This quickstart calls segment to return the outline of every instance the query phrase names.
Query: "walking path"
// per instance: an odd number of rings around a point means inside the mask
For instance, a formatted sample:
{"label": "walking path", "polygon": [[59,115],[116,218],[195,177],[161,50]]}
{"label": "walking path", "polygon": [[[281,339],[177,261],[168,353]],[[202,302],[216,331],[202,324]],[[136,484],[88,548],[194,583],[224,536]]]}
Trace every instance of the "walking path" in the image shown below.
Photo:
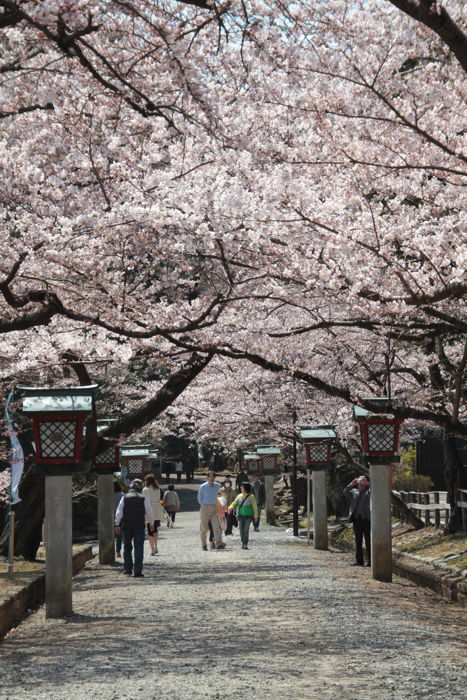
{"label": "walking path", "polygon": [[145,579],[128,579],[116,568],[91,565],[74,581],[74,616],[68,621],[45,621],[43,609],[32,615],[0,645],[0,699],[5,700],[192,700],[224,698],[231,700],[420,700],[465,700],[467,683],[467,613],[400,579],[391,585],[370,581],[368,569],[349,568],[350,556],[328,552],[318,553],[304,544],[293,543],[280,529],[264,528],[254,538],[249,551],[241,551],[238,535],[229,539],[226,551],[202,552],[198,537],[198,514],[194,511],[180,514],[175,530],[163,529],[159,556],[145,559]]}

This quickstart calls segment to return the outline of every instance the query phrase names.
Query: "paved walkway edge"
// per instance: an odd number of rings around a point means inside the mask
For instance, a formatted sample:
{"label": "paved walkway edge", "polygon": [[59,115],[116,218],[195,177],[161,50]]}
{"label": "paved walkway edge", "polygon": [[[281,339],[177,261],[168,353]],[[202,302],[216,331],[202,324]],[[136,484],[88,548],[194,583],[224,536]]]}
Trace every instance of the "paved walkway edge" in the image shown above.
{"label": "paved walkway edge", "polygon": [[393,569],[395,573],[410,580],[419,585],[429,588],[448,601],[460,604],[462,607],[467,608],[467,582],[466,578],[451,570],[438,568],[416,556],[399,552],[393,549]]}
{"label": "paved walkway edge", "polygon": [[[28,615],[30,611],[37,608],[43,604],[45,600],[45,573],[40,573],[25,586],[18,591],[7,600],[0,604],[0,640],[4,638],[9,631],[16,626]],[[80,547],[73,555],[73,575],[76,575],[85,565],[87,561],[93,558],[92,546],[85,545]]]}

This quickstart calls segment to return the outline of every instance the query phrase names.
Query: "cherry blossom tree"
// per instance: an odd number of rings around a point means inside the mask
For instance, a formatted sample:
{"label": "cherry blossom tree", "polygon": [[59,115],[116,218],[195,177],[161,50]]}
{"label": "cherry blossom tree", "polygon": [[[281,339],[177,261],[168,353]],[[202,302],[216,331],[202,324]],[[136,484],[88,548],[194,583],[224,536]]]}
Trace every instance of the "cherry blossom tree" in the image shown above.
{"label": "cherry blossom tree", "polygon": [[[94,351],[106,358],[124,341],[131,357],[194,351],[219,355],[247,374],[245,361],[346,404],[374,394],[389,394],[400,417],[432,421],[459,435],[465,435],[466,297],[465,206],[465,109],[464,16],[461,2],[451,2],[450,13],[436,2],[368,2],[294,3],[252,3],[228,6],[142,3],[106,3],[105,24],[96,3],[2,3],[8,60],[2,90],[7,94],[1,159],[3,235],[1,331],[8,334],[9,373],[15,373],[14,355],[33,338],[37,361],[46,363],[51,347],[71,334],[81,348],[91,327],[100,328]],[[32,53],[38,36],[42,37],[41,53],[18,54],[25,33]],[[32,21],[16,15],[30,5]]]}

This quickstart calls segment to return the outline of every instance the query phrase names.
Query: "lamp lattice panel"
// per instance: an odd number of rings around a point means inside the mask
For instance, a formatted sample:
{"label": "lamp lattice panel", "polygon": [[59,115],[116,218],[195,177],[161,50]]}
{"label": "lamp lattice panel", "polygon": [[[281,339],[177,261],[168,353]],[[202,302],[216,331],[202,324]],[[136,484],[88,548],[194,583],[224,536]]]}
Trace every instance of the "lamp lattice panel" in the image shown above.
{"label": "lamp lattice panel", "polygon": [[115,462],[115,447],[109,447],[103,452],[98,455],[95,460],[96,464],[111,464]]}
{"label": "lamp lattice panel", "polygon": [[263,456],[262,461],[263,470],[265,474],[270,473],[274,473],[277,469],[277,461],[275,457],[273,456]]}
{"label": "lamp lattice panel", "polygon": [[317,443],[308,445],[308,450],[309,460],[316,463],[321,462],[328,462],[328,445],[324,443]]}
{"label": "lamp lattice panel", "polygon": [[48,423],[41,423],[40,430],[41,452],[51,458],[74,458],[75,446],[75,424],[71,422],[63,422],[56,421]]}
{"label": "lamp lattice panel", "polygon": [[390,452],[394,450],[394,429],[392,424],[380,424],[370,424],[368,427],[368,435],[369,449],[373,451]]}
{"label": "lamp lattice panel", "polygon": [[143,461],[140,459],[129,459],[128,464],[128,473],[130,476],[132,475],[136,476],[141,474],[143,470]]}

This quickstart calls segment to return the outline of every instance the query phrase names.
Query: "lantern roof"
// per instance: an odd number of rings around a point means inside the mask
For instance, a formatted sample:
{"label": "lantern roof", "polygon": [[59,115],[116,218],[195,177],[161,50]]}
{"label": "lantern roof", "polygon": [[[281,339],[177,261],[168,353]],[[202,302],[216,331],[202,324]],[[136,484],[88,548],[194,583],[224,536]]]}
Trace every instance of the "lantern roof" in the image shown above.
{"label": "lantern roof", "polygon": [[320,426],[301,426],[299,430],[299,435],[301,439],[305,441],[310,440],[336,440],[336,433],[334,425],[322,425]]}
{"label": "lantern roof", "polygon": [[122,445],[120,453],[121,457],[144,457],[149,456],[151,446],[147,444],[145,445]]}
{"label": "lantern roof", "polygon": [[359,421],[374,417],[382,417],[384,418],[389,417],[393,418],[393,414],[391,412],[391,400],[386,397],[364,397],[363,400],[370,402],[376,406],[381,408],[382,412],[372,412],[360,406],[356,405],[353,406],[353,416],[356,421]]}
{"label": "lantern roof", "polygon": [[106,430],[111,427],[112,423],[118,422],[118,418],[102,418],[104,419],[99,419],[96,421],[97,425],[97,433],[102,432]]}
{"label": "lantern roof", "polygon": [[258,445],[257,444],[256,449],[258,455],[280,455],[281,453],[281,449],[275,446],[269,445]]}
{"label": "lantern roof", "polygon": [[260,459],[260,458],[259,454],[255,453],[245,453],[243,456],[244,460],[247,461],[256,461]]}
{"label": "lantern roof", "polygon": [[98,387],[97,385],[91,385],[87,386],[54,388],[19,386],[16,388],[23,394],[23,413],[72,413],[83,412],[88,413],[92,411],[94,396]]}

